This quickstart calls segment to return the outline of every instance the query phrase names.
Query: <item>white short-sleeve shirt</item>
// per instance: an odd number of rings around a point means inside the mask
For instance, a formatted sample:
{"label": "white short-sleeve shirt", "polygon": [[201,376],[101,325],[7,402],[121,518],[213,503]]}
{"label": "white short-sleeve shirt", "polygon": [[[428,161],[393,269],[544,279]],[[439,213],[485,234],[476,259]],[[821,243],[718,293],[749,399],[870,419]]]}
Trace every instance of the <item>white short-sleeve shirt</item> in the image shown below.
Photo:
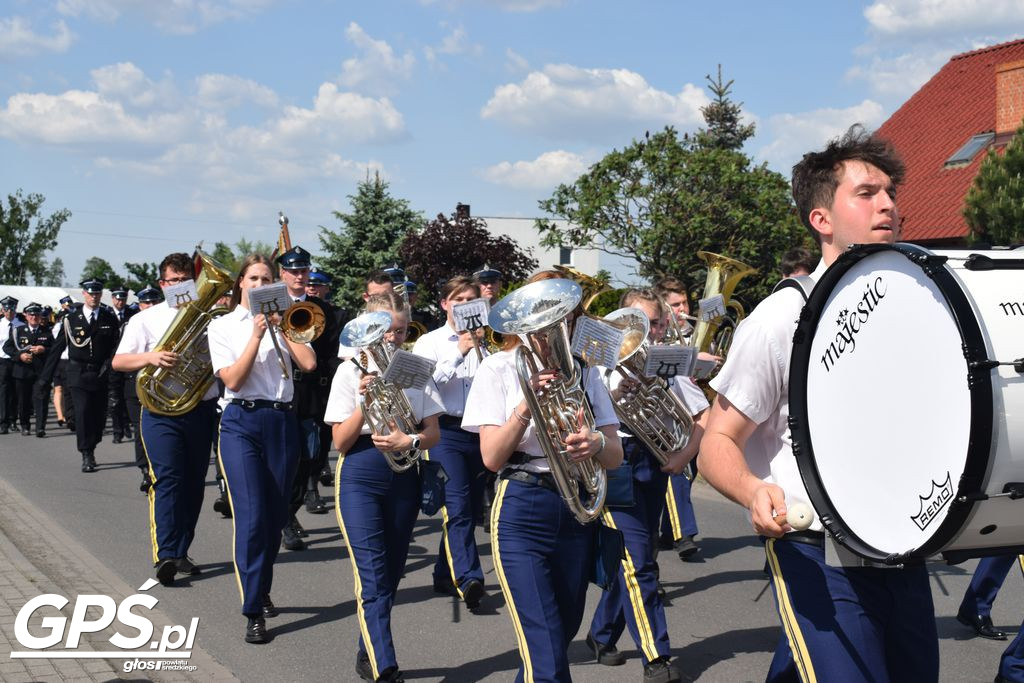
{"label": "white short-sleeve shirt", "polygon": [[[351,362],[343,362],[334,376],[323,422],[330,424],[340,423],[349,418],[355,411],[359,404],[358,388],[363,375],[361,369]],[[414,420],[418,423],[427,417],[443,413],[444,409],[439,394],[431,381],[423,390],[403,389],[413,411]],[[366,369],[371,372],[379,370],[367,353]],[[364,419],[360,434],[369,435],[372,431]]]}
{"label": "white short-sleeve shirt", "polygon": [[[792,441],[789,425],[788,383],[793,336],[805,301],[798,288],[789,287],[776,292],[761,302],[737,327],[725,364],[710,385],[757,426],[746,442],[744,453],[748,466],[754,475],[783,489],[788,505],[798,502],[810,503],[792,451]],[[821,261],[810,277],[817,281],[826,268]],[[810,529],[823,530],[818,514]]]}
{"label": "white short-sleeve shirt", "polygon": [[[284,378],[272,335],[277,333],[277,329],[268,329],[261,339],[253,366],[243,385],[236,392],[225,386],[224,399],[268,400],[285,402],[292,401],[294,390],[294,383],[291,377],[291,358],[287,344],[279,338],[279,345],[289,377]],[[249,310],[242,306],[237,306],[233,311],[211,322],[208,329],[210,354],[215,374],[237,362],[253,333],[253,317]]]}
{"label": "white short-sleeve shirt", "polygon": [[458,349],[458,334],[447,322],[445,325],[424,335],[417,340],[412,352],[436,361],[433,379],[442,400],[446,414],[458,417],[463,415],[468,394],[475,374],[480,364],[474,349],[463,355]]}
{"label": "white short-sleeve shirt", "polygon": [[[485,358],[477,372],[468,396],[462,426],[467,431],[478,433],[483,425],[502,425],[511,417],[513,411],[523,398],[515,362],[516,349],[509,351],[502,351]],[[607,388],[602,381],[601,372],[596,368],[583,368],[583,383],[591,405],[597,427],[619,425]],[[532,418],[515,450],[532,456],[543,457],[544,453],[536,436],[534,422]],[[521,467],[532,471],[545,472],[551,470],[546,460],[536,460]]]}
{"label": "white short-sleeve shirt", "polygon": [[[132,316],[124,327],[121,339],[115,355],[147,353],[152,351],[157,345],[178,314],[178,309],[171,307],[164,301],[138,313]],[[214,382],[204,395],[203,400],[207,400],[217,398],[219,391]]]}

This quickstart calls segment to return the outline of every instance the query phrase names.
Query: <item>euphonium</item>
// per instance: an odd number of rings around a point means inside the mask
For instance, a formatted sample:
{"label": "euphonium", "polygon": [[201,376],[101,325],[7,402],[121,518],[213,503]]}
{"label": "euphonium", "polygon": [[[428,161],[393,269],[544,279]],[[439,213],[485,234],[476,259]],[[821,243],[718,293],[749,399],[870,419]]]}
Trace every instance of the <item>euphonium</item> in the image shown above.
{"label": "euphonium", "polygon": [[153,350],[157,352],[168,351],[178,354],[178,361],[171,369],[148,365],[137,372],[136,389],[141,404],[150,412],[172,416],[184,414],[197,405],[214,381],[207,337],[207,326],[215,318],[228,311],[223,308],[215,308],[216,301],[231,289],[233,281],[231,273],[198,248],[194,256],[197,264],[196,281],[197,300],[180,305],[173,321]]}
{"label": "euphonium", "polygon": [[688,442],[693,429],[693,418],[681,400],[670,388],[663,378],[646,376],[644,372],[649,344],[648,338],[650,322],[644,312],[635,308],[628,307],[617,309],[603,319],[627,332],[619,351],[619,358],[616,369],[622,377],[637,382],[638,388],[634,393],[622,396],[617,400],[613,400],[613,406],[618,417],[663,465],[668,463],[670,454],[683,449]]}
{"label": "euphonium", "polygon": [[[397,429],[406,434],[415,434],[417,425],[411,405],[402,389],[378,376],[367,385],[365,393],[359,400],[360,409],[367,424],[373,433],[384,436],[392,432],[390,424],[394,423]],[[390,343],[383,339],[391,326],[391,314],[386,311],[375,311],[360,315],[346,324],[339,339],[341,345],[353,348],[362,348],[373,359],[382,376],[389,366],[393,352]],[[390,468],[397,473],[403,472],[415,465],[421,454],[420,450],[410,449],[405,451],[391,452],[382,452]]]}
{"label": "euphonium", "polygon": [[[531,283],[507,295],[492,308],[489,317],[490,327],[504,335],[516,334],[525,336],[529,346],[519,346],[516,352],[516,368],[522,390],[531,411],[537,438],[547,459],[555,482],[563,499],[580,523],[589,523],[601,514],[607,492],[607,476],[600,464],[591,459],[575,463],[566,451],[565,438],[579,430],[579,415],[582,410],[584,424],[596,432],[595,421],[582,385],[582,371],[572,356],[566,319],[579,303],[583,295],[581,287],[571,280],[552,279]],[[531,387],[531,377],[543,368],[559,369],[559,376],[548,384],[542,393],[536,394]]]}
{"label": "euphonium", "polygon": [[732,295],[739,281],[747,275],[757,273],[755,269],[739,261],[717,254],[700,250],[696,255],[707,263],[707,276],[702,300],[721,294],[727,308],[733,308],[734,315],[707,321],[703,320],[703,316],[699,316],[691,341],[698,351],[707,352],[724,358],[727,354],[735,326],[745,317],[744,309],[740,303],[732,299]]}

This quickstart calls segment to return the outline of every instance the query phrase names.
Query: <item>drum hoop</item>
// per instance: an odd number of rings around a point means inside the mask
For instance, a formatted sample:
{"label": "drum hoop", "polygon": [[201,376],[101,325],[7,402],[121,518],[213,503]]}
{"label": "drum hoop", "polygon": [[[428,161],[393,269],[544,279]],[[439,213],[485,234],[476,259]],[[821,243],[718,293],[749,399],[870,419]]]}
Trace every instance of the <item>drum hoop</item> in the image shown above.
{"label": "drum hoop", "polygon": [[[807,492],[825,527],[838,543],[865,559],[892,565],[922,560],[937,553],[960,533],[976,502],[973,495],[981,490],[988,468],[993,436],[993,408],[991,370],[972,368],[970,364],[987,358],[985,339],[972,305],[952,272],[945,265],[947,258],[911,243],[853,245],[837,259],[818,281],[801,312],[794,337],[789,384],[790,425],[794,456]],[[809,366],[811,344],[827,299],[843,275],[858,262],[869,255],[886,250],[897,251],[919,266],[935,283],[949,307],[963,344],[971,408],[969,438],[964,472],[957,484],[957,491],[945,518],[930,538],[920,546],[900,553],[885,553],[859,538],[836,512],[815,463],[813,445],[807,422],[807,370]]]}

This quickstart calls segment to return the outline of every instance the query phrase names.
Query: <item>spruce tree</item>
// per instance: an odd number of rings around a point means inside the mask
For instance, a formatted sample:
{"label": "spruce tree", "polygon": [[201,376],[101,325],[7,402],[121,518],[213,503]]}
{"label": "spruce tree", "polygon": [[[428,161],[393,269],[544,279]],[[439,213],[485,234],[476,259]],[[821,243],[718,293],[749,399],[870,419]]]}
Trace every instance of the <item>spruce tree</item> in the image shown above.
{"label": "spruce tree", "polygon": [[399,261],[398,250],[406,234],[422,225],[424,221],[421,214],[411,209],[407,200],[394,198],[388,193],[388,184],[376,174],[359,184],[356,193],[348,196],[352,209],[352,213],[332,212],[342,225],[335,231],[320,225],[320,240],[323,253],[318,262],[333,276],[333,300],[353,313],[361,308],[366,275],[373,270],[381,269]]}
{"label": "spruce tree", "polygon": [[1000,245],[1019,244],[1024,241],[1024,182],[1021,177],[1024,172],[1024,124],[1017,131],[1001,155],[995,148],[989,150],[967,195],[963,212],[973,239]]}
{"label": "spruce tree", "polygon": [[741,124],[742,110],[742,103],[734,103],[729,97],[734,80],[723,82],[721,65],[719,63],[716,80],[706,74],[709,89],[715,98],[711,103],[700,109],[708,127],[699,129],[696,135],[697,147],[708,149],[717,149],[737,151],[741,150],[745,141],[754,135],[755,129],[754,124]]}

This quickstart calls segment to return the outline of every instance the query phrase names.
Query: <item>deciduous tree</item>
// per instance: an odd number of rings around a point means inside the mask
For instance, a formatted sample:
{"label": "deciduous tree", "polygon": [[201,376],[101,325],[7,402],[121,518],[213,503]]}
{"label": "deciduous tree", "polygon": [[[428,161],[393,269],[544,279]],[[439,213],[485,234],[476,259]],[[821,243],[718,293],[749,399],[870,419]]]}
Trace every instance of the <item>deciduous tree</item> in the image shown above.
{"label": "deciduous tree", "polygon": [[0,202],[0,283],[16,285],[28,285],[30,280],[36,284],[42,283],[50,273],[45,254],[56,247],[58,234],[62,226],[71,216],[70,210],[62,209],[44,217],[40,212],[46,197],[35,192],[25,196],[20,188],[13,194],[8,194],[6,207]]}

